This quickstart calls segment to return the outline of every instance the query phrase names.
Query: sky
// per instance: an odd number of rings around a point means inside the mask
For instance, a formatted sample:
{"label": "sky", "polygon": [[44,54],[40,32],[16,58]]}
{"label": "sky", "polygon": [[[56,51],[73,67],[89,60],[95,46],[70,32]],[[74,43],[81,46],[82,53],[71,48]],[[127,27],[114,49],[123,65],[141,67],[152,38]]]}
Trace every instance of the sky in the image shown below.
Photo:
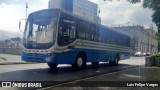
{"label": "sky", "polygon": [[[148,9],[144,9],[142,6],[142,3],[136,4],[131,4],[122,0],[119,2],[115,0],[111,0],[114,2],[107,1],[105,2],[102,0],[89,0],[91,1],[98,4],[101,11],[100,16],[102,19],[102,24],[107,25],[123,25],[129,22],[131,23],[129,24],[140,25],[151,26],[152,23],[155,26],[152,22],[152,20],[151,16],[153,12],[152,11]],[[25,19],[26,3],[26,1],[28,2],[28,14],[35,11],[48,8],[48,0],[0,0],[0,30],[13,33],[18,32],[20,32],[18,25],[19,25],[19,20],[21,19]],[[157,28],[155,27],[154,27],[155,29]]]}
{"label": "sky", "polygon": [[135,4],[131,4],[125,0],[118,1],[116,0],[108,1],[104,2],[103,0],[89,0],[91,1],[98,4],[99,6],[100,12],[101,10],[100,16],[102,20],[102,24],[109,26],[113,26],[134,25],[132,24],[137,25],[142,25],[146,28],[148,28],[152,26],[153,25],[155,30],[157,30],[157,29],[156,25],[152,22],[152,18],[151,17],[153,13],[154,12],[150,9],[147,9],[142,7],[142,2],[140,3]]}
{"label": "sky", "polygon": [[[11,32],[20,32],[19,27],[19,20],[21,19],[25,19],[26,7],[26,1],[24,0],[0,0],[0,30],[3,30]],[[28,14],[35,11],[48,8],[48,0],[27,0],[28,4]],[[22,21],[22,25],[24,22],[25,21]]]}

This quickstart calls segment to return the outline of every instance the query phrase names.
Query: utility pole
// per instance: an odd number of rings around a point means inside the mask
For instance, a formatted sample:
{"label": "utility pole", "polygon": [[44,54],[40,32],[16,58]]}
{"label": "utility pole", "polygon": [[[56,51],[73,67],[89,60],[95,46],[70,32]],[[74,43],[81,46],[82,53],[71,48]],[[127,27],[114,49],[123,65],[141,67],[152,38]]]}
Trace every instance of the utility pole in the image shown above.
{"label": "utility pole", "polygon": [[27,23],[27,15],[28,7],[28,3],[26,1],[26,8],[25,19]]}
{"label": "utility pole", "polygon": [[23,34],[23,31],[21,29],[21,21],[24,20],[26,25],[27,21],[27,17],[28,5],[27,0],[26,2],[26,6],[25,9],[26,7],[25,18],[24,19],[20,19],[19,22],[19,29]]}

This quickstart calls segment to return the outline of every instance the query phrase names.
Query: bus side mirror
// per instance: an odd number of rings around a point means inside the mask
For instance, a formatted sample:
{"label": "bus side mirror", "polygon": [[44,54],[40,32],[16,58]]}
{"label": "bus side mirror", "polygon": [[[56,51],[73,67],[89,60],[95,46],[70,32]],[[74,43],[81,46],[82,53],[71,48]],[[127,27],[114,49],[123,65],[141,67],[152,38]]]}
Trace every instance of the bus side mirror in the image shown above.
{"label": "bus side mirror", "polygon": [[23,34],[23,29],[21,29],[21,25],[23,28],[23,23],[20,21],[23,21],[21,20],[26,21],[26,19],[20,19],[19,22],[19,29]]}

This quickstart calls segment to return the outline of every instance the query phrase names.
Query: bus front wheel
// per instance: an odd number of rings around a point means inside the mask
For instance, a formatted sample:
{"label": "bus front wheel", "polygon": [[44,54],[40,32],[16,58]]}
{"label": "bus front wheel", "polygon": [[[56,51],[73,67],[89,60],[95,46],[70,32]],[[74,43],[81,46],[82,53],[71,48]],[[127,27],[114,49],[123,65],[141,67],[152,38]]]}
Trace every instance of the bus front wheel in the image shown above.
{"label": "bus front wheel", "polygon": [[58,64],[52,63],[47,63],[49,67],[53,69],[57,67]]}
{"label": "bus front wheel", "polygon": [[84,57],[80,56],[79,55],[76,59],[76,61],[73,65],[72,63],[72,67],[75,69],[79,69],[87,67],[86,66],[86,62]]}

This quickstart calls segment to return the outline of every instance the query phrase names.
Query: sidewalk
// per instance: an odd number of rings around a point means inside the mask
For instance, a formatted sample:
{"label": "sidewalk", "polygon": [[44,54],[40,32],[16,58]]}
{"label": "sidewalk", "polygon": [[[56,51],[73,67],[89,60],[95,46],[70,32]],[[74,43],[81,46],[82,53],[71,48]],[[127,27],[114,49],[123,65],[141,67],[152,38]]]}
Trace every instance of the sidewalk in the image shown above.
{"label": "sidewalk", "polygon": [[3,54],[0,53],[0,65],[4,65],[13,64],[28,64],[30,62],[25,62],[21,60],[21,56],[19,55]]}

